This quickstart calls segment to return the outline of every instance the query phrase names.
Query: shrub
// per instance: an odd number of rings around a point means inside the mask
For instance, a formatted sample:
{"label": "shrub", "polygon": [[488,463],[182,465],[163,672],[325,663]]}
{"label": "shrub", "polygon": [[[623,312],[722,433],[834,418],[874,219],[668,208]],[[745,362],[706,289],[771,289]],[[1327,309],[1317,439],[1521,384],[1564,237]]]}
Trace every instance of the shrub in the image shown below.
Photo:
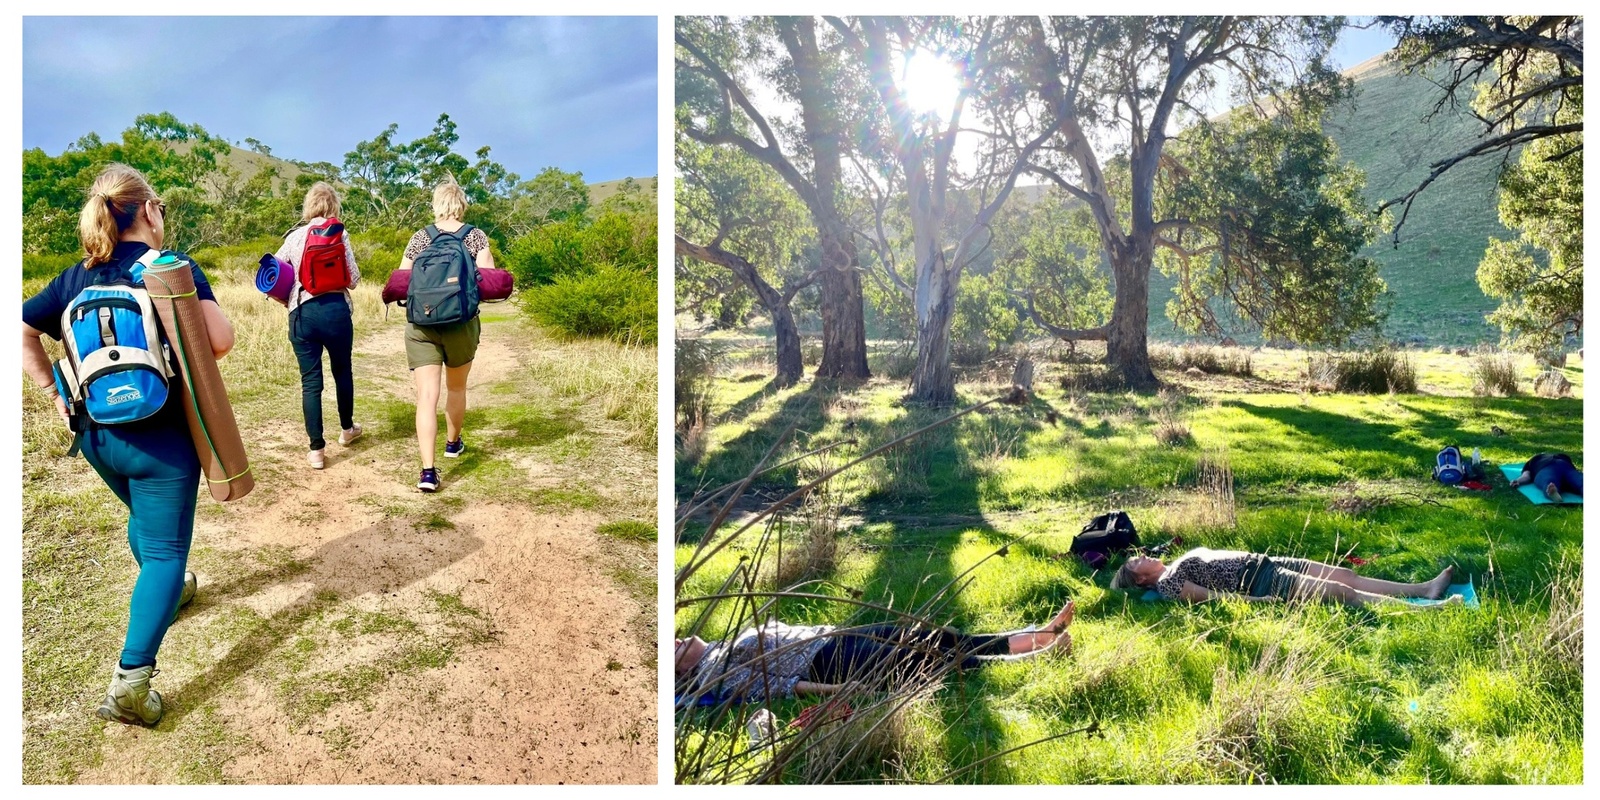
{"label": "shrub", "polygon": [[1149,353],[1151,366],[1156,369],[1184,370],[1195,368],[1209,374],[1222,374],[1246,377],[1253,376],[1253,359],[1250,351],[1239,348],[1220,347],[1192,344],[1186,344],[1181,346],[1157,345],[1151,347]]}
{"label": "shrub", "polygon": [[1415,393],[1417,388],[1416,367],[1409,354],[1388,349],[1381,349],[1375,351],[1342,355],[1322,355],[1312,357],[1308,365],[1308,383],[1321,390],[1356,393]]}
{"label": "shrub", "polygon": [[547,285],[531,287],[523,296],[524,307],[536,320],[557,331],[572,336],[609,338],[617,341],[654,344],[657,336],[657,287],[652,275],[603,263],[590,274],[562,277]]}
{"label": "shrub", "polygon": [[1473,390],[1476,396],[1515,396],[1518,392],[1518,381],[1516,364],[1512,354],[1486,350],[1478,353],[1474,358],[1472,368],[1474,381]]}
{"label": "shrub", "polygon": [[22,257],[22,280],[28,280],[43,278],[51,278],[78,262],[82,258],[81,254],[74,252],[55,254],[42,254],[24,253]]}
{"label": "shrub", "polygon": [[722,344],[700,338],[677,338],[674,349],[674,404],[676,415],[675,425],[679,458],[689,463],[697,462],[704,446],[704,432],[709,422],[713,381],[727,350]]}

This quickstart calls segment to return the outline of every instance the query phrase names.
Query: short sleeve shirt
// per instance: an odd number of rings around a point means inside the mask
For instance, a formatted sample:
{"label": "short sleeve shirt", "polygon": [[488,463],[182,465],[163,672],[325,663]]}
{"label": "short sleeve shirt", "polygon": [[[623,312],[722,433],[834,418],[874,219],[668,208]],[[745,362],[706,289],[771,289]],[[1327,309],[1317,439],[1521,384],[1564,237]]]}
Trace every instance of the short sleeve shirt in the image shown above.
{"label": "short sleeve shirt", "polygon": [[771,620],[763,626],[746,629],[731,641],[718,642],[711,644],[695,669],[697,678],[702,685],[715,685],[721,692],[746,701],[759,702],[764,698],[792,697],[797,684],[808,676],[813,659],[827,640],[824,635],[834,630],[834,626],[793,626]]}
{"label": "short sleeve shirt", "polygon": [[[413,260],[425,250],[432,240],[425,227],[413,234],[404,252],[404,257]],[[479,228],[473,227],[466,236],[464,242],[470,255],[476,258],[482,250],[489,246],[489,240],[486,234]]]}
{"label": "short sleeve shirt", "polygon": [[[114,248],[109,262],[85,269],[82,261],[59,274],[38,294],[25,300],[23,304],[23,322],[57,340],[62,338],[61,317],[68,305],[81,291],[89,286],[127,281],[133,264],[150,248],[142,242],[119,242]],[[200,300],[215,300],[215,295],[200,267],[184,253],[178,253],[180,257],[190,262],[197,295]]]}
{"label": "short sleeve shirt", "polygon": [[1168,600],[1179,600],[1185,582],[1191,583],[1211,591],[1239,592],[1247,570],[1259,557],[1255,554],[1241,551],[1219,550],[1195,548],[1166,568],[1155,587],[1158,593]]}

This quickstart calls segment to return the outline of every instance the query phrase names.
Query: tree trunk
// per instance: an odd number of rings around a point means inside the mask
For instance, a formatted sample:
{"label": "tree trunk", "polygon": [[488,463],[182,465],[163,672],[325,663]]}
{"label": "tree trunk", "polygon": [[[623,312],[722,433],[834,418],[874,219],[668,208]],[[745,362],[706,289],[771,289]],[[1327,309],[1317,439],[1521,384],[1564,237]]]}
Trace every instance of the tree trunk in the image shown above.
{"label": "tree trunk", "polygon": [[803,373],[802,357],[799,336],[793,315],[787,303],[779,303],[775,307],[767,309],[772,319],[775,335],[777,367],[774,383],[779,387],[788,387],[798,382]]}
{"label": "tree trunk", "polygon": [[1148,300],[1148,281],[1153,255],[1149,247],[1136,244],[1113,255],[1112,262],[1116,285],[1112,316],[1107,328],[1107,350],[1106,363],[1115,369],[1129,388],[1139,390],[1153,389],[1158,383],[1149,362],[1147,334],[1149,313]]}
{"label": "tree trunk", "polygon": [[[911,402],[948,406],[955,401],[954,375],[951,366],[950,339],[955,301],[956,282],[941,260],[937,260],[924,275],[919,273],[919,291],[926,290],[928,304],[923,308],[919,302],[917,337],[917,362],[912,377]],[[922,279],[928,278],[924,287]]]}
{"label": "tree trunk", "polygon": [[823,331],[823,356],[816,377],[851,380],[865,380],[870,377],[867,361],[864,315],[864,300],[859,272],[853,269],[839,270],[825,265],[819,277]]}
{"label": "tree trunk", "polygon": [[678,254],[725,267],[756,296],[758,304],[771,316],[774,325],[777,369],[774,381],[779,387],[791,386],[799,380],[803,372],[799,336],[789,304],[790,298],[771,286],[748,260],[716,245],[700,245],[692,242],[681,235],[675,235],[675,250]]}

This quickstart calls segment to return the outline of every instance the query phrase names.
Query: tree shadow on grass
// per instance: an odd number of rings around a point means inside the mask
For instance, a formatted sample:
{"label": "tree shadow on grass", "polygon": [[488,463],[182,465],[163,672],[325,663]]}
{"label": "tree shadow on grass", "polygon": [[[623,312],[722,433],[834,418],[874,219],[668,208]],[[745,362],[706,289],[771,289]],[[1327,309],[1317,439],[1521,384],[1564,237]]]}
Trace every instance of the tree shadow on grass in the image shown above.
{"label": "tree shadow on grass", "polygon": [[212,699],[256,667],[306,623],[347,600],[365,595],[393,594],[467,557],[482,547],[482,541],[465,529],[430,530],[406,520],[387,520],[326,542],[304,559],[284,558],[273,568],[202,588],[202,607],[224,599],[251,597],[280,584],[302,581],[311,583],[280,609],[250,627],[250,631],[210,667],[166,695],[168,710],[158,727],[169,731],[191,712],[207,705]]}

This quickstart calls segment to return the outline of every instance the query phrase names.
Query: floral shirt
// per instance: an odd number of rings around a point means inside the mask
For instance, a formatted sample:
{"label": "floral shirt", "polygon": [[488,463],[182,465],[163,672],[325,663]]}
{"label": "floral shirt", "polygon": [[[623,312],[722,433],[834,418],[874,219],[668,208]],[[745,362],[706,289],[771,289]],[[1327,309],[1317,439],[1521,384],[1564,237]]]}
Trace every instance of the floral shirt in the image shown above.
{"label": "floral shirt", "polygon": [[759,628],[748,628],[733,639],[710,644],[695,669],[696,681],[705,687],[720,686],[720,692],[752,702],[758,702],[765,698],[792,697],[797,682],[807,679],[813,659],[827,641],[826,634],[834,630],[834,626],[793,626],[772,620]]}
{"label": "floral shirt", "polygon": [[1167,567],[1156,584],[1157,593],[1170,600],[1179,600],[1185,581],[1212,591],[1239,592],[1246,573],[1261,557],[1257,554],[1241,551],[1195,548]]}
{"label": "floral shirt", "polygon": [[[286,234],[283,243],[273,257],[294,265],[294,282],[289,301],[288,308],[292,313],[303,301],[311,298],[300,283],[298,267],[301,263],[309,229],[323,224],[327,220],[322,217],[315,217],[308,222],[298,225]],[[359,284],[360,274],[354,251],[351,245],[348,230],[341,234],[344,242],[346,263],[349,276],[349,288]],[[348,288],[342,291],[348,300],[351,292]]]}

